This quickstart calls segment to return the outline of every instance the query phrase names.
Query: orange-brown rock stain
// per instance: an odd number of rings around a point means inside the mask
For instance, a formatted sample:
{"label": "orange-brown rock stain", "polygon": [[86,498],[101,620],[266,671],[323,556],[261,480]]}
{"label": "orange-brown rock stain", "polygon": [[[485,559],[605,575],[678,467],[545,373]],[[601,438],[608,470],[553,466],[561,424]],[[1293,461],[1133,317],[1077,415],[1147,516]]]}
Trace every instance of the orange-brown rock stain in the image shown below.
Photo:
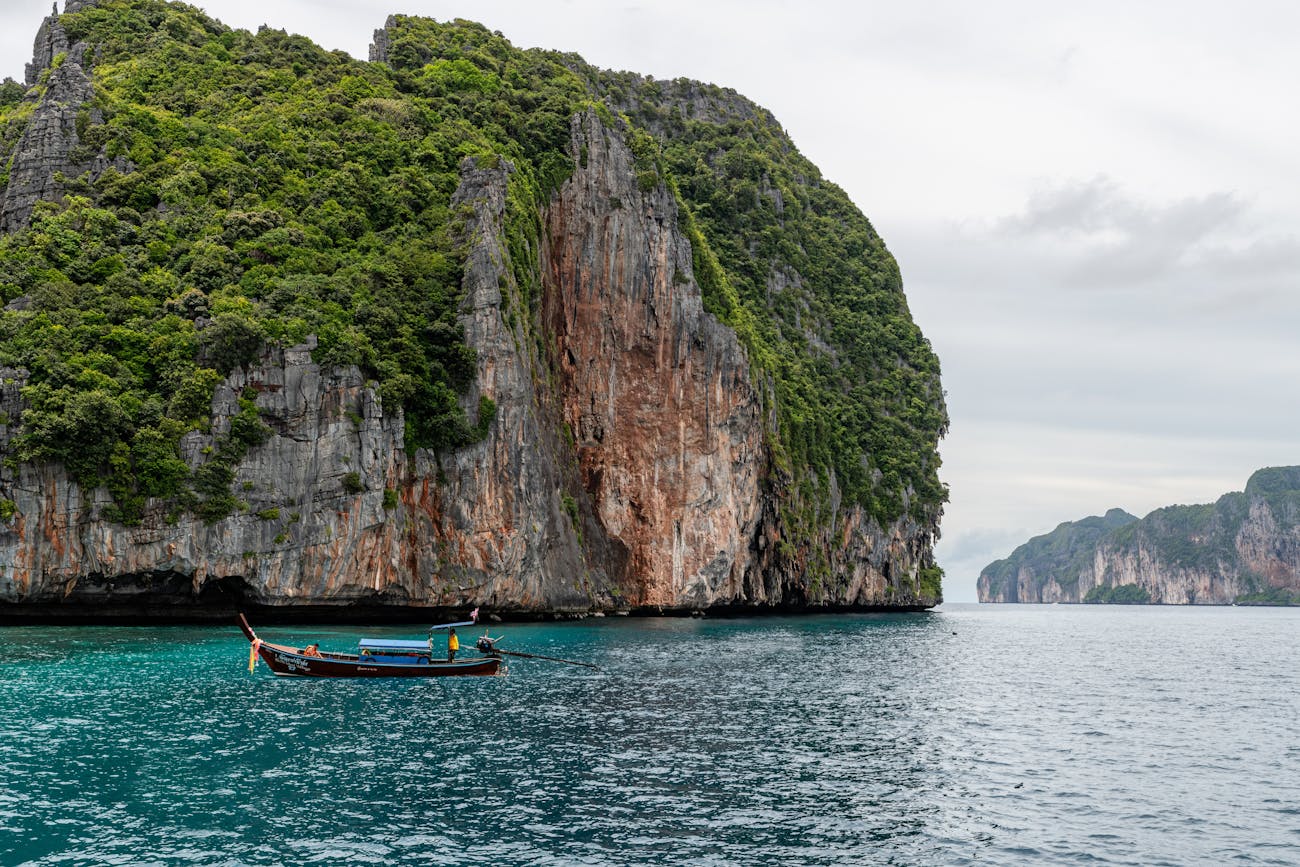
{"label": "orange-brown rock stain", "polygon": [[677,227],[675,200],[662,189],[644,194],[635,188],[625,147],[588,120],[589,169],[577,171],[549,207],[545,221],[543,322],[555,341],[553,363],[559,375],[563,417],[574,433],[581,475],[601,528],[628,551],[619,580],[635,605],[682,606],[697,597],[705,605],[724,582],[746,566],[757,513],[762,435],[757,397],[749,383],[748,363],[734,336],[702,310],[699,291],[690,275],[691,250]]}

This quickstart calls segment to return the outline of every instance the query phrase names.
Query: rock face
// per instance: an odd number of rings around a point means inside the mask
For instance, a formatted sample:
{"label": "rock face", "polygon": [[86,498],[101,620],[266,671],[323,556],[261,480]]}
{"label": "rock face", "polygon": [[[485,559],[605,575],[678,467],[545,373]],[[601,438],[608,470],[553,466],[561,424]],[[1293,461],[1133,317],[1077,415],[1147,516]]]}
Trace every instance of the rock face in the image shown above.
{"label": "rock face", "polygon": [[69,47],[67,35],[58,20],[58,10],[56,4],[50,16],[45,19],[38,30],[33,49],[33,61],[25,66],[25,82],[28,87],[34,86],[38,82],[40,74],[51,67],[56,56],[67,51]]}
{"label": "rock face", "polygon": [[469,255],[463,284],[466,295],[462,318],[467,343],[477,349],[477,380],[464,400],[472,419],[479,410],[481,396],[491,399],[497,407],[496,419],[485,441],[443,456],[440,469],[428,453],[419,452],[404,492],[422,521],[427,517],[435,545],[422,544],[418,524],[409,544],[428,560],[421,573],[449,575],[478,601],[499,607],[582,608],[610,603],[603,573],[593,585],[573,522],[562,506],[566,479],[562,472],[562,452],[545,396],[535,384],[546,375],[520,316],[509,326],[505,314],[518,297],[502,229],[510,167],[480,168],[470,160],[462,168],[463,183],[453,199],[453,207],[466,203],[475,209],[465,233],[475,240]]}
{"label": "rock face", "polygon": [[553,340],[565,422],[575,441],[584,490],[589,496],[595,526],[613,556],[607,566],[620,585],[632,588],[642,605],[700,605],[741,598],[745,573],[755,568],[750,550],[760,519],[759,473],[765,462],[761,402],[751,382],[750,366],[735,334],[705,312],[692,272],[691,247],[677,227],[677,203],[663,184],[644,194],[637,187],[632,153],[592,113],[573,119],[573,159],[588,161],[561,190],[546,215],[543,255],[546,284],[542,321]]}
{"label": "rock face", "polygon": [[[111,165],[122,171],[130,171],[129,163],[123,157],[110,161],[102,154],[78,155],[80,139],[77,129],[77,116],[84,111],[88,123],[102,123],[100,112],[90,107],[93,96],[88,47],[83,43],[70,44],[67,36],[55,12],[40,26],[34,47],[34,60],[26,66],[26,84],[35,87],[48,69],[49,75],[42,94],[35,90],[27,98],[40,100],[14,152],[9,182],[0,201],[0,231],[11,231],[28,225],[34,205],[40,201],[54,201],[62,197],[63,187],[57,175],[73,178],[89,173],[94,180]],[[93,4],[88,1],[69,0],[67,12],[77,12]]]}
{"label": "rock face", "polygon": [[[512,263],[504,222],[512,166],[466,159],[450,208],[462,217],[466,255],[460,323],[477,356],[477,378],[462,402],[472,424],[491,411],[483,440],[449,452],[405,451],[403,413],[383,406],[375,388],[355,367],[325,368],[311,359],[315,343],[264,350],[258,362],[234,372],[216,389],[209,432],[190,432],[181,445],[190,468],[202,466],[250,394],[271,436],[241,459],[233,488],[247,508],[212,524],[152,501],[139,527],[110,522],[108,492],[80,488],[60,465],[11,464],[0,470],[7,517],[0,518],[0,613],[28,610],[192,616],[216,603],[276,607],[462,608],[479,605],[507,613],[640,609],[688,611],[713,607],[925,607],[938,601],[919,592],[917,571],[928,562],[935,529],[904,518],[883,529],[859,507],[842,504],[832,478],[830,512],[815,535],[793,533],[783,523],[784,478],[773,468],[771,395],[734,333],[704,310],[674,195],[664,184],[642,187],[623,130],[590,112],[572,118],[569,150],[576,169],[539,215],[542,243],[528,263]],[[6,230],[25,225],[35,202],[61,196],[54,174],[97,169],[68,163],[77,144],[75,117],[93,98],[84,46],[74,46],[53,72],[15,161],[1,217]],[[10,454],[26,371],[0,369],[0,448]],[[43,26],[34,66],[49,65],[60,50],[58,21]],[[816,558],[836,580],[811,582],[806,567]],[[517,285],[520,264],[540,276],[536,290]],[[382,61],[386,43],[377,38],[373,56]]]}
{"label": "rock face", "polygon": [[1063,524],[1051,533],[1024,544],[1008,558],[989,565],[981,572],[978,587],[980,601],[1033,603],[1103,601],[1113,598],[1136,598],[1162,604],[1294,604],[1300,601],[1300,467],[1262,469],[1251,476],[1244,492],[1226,494],[1213,504],[1198,506],[1173,506],[1157,510],[1140,520],[1116,508],[1103,517]]}
{"label": "rock face", "polygon": [[[209,580],[231,576],[259,588],[267,599],[308,591],[324,597],[353,595],[386,582],[391,529],[385,518],[382,487],[355,494],[345,491],[344,478],[352,467],[363,471],[368,480],[382,481],[394,468],[385,464],[400,441],[400,424],[384,418],[373,395],[355,369],[326,373],[310,362],[310,345],[268,352],[258,367],[236,373],[216,391],[210,435],[191,433],[183,443],[183,453],[191,465],[201,463],[203,450],[228,430],[241,391],[254,388],[259,409],[276,434],[239,467],[237,484],[249,505],[248,513],[208,526],[188,515],[170,523],[160,510],[150,510],[140,527],[122,528],[101,519],[108,500],[101,491],[85,492],[58,466],[21,464],[16,478],[7,487],[15,504],[15,518],[0,531],[0,597],[10,601],[50,602],[65,599],[91,604],[128,600],[137,595],[181,599],[197,595]],[[3,400],[11,415],[22,373],[6,370]]]}
{"label": "rock face", "polygon": [[[74,164],[70,156],[80,142],[75,123],[77,115],[91,100],[93,93],[87,69],[86,47],[82,42],[69,48],[67,38],[56,17],[52,16],[43,23],[36,42],[34,62],[27,67],[27,84],[33,86],[45,70],[50,70],[45,91],[15,151],[8,185],[0,205],[0,231],[9,231],[26,225],[36,201],[57,199],[62,193],[61,185],[54,179],[57,172],[73,177],[90,168]],[[57,68],[50,67],[57,56],[64,58]]]}

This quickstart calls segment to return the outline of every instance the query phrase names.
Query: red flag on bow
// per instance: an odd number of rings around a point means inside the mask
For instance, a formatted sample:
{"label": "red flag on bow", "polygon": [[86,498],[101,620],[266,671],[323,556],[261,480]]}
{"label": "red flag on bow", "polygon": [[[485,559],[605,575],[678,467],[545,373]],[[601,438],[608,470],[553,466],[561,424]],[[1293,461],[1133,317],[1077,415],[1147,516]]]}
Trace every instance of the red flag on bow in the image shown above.
{"label": "red flag on bow", "polygon": [[478,617],[479,613],[479,608],[477,607],[470,612],[470,617],[472,621],[476,621]]}

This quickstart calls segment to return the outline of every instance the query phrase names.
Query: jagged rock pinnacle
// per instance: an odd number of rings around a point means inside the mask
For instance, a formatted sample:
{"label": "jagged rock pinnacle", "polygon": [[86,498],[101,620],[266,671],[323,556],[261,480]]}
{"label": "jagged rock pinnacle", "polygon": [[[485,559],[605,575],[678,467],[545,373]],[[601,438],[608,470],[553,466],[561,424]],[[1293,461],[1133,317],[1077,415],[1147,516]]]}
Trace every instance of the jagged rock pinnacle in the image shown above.
{"label": "jagged rock pinnacle", "polygon": [[[87,171],[96,176],[110,164],[101,154],[85,162],[73,162],[72,155],[80,140],[77,130],[77,113],[90,103],[93,93],[90,66],[92,54],[85,43],[70,44],[67,34],[60,22],[56,3],[52,14],[43,21],[35,39],[32,62],[26,65],[26,83],[29,88],[37,84],[46,72],[50,71],[44,92],[28,126],[14,149],[7,186],[0,193],[0,232],[14,231],[27,225],[35,203],[42,200],[58,200],[64,189],[56,179],[59,174],[75,177]],[[93,6],[97,0],[66,0],[65,13],[77,12]],[[130,171],[129,163],[120,157],[112,163],[121,171]],[[54,58],[65,54],[64,62],[54,70]],[[92,122],[99,122],[98,112],[91,112]]]}
{"label": "jagged rock pinnacle", "polygon": [[34,42],[32,62],[25,65],[25,82],[28,87],[35,85],[43,71],[49,68],[55,56],[68,50],[69,46],[67,35],[58,22],[57,4],[51,14],[41,23]]}
{"label": "jagged rock pinnacle", "polygon": [[374,31],[373,41],[369,51],[369,62],[387,63],[389,50],[391,42],[388,30],[396,26],[395,16],[390,15],[386,20],[384,28]]}

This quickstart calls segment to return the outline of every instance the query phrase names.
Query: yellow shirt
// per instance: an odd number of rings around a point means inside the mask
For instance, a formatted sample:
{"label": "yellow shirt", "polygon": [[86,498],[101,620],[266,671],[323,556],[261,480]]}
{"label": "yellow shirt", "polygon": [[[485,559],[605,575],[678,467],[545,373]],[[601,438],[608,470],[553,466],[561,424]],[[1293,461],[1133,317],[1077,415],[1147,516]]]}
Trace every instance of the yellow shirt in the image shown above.
{"label": "yellow shirt", "polygon": [[448,648],[452,651],[459,651],[459,644],[458,637],[454,634],[450,634],[448,638]]}

